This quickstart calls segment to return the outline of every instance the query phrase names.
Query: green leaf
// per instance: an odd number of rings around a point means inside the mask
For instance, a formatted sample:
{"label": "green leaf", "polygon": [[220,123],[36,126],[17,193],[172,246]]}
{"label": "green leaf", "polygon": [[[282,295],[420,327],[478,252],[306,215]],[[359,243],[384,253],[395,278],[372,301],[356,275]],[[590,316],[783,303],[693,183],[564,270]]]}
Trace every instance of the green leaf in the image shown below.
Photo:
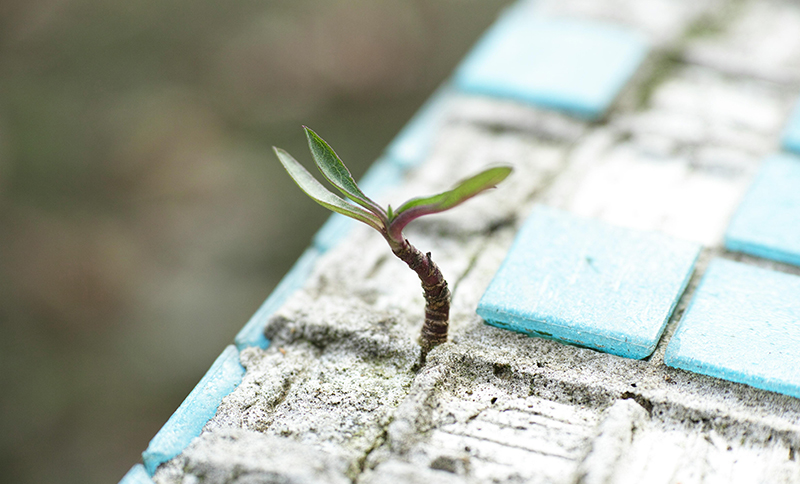
{"label": "green leaf", "polygon": [[347,202],[327,189],[321,184],[301,165],[289,154],[283,149],[272,147],[285,169],[298,186],[311,198],[319,204],[330,210],[360,221],[369,225],[382,233],[385,231],[384,224],[377,216]]}
{"label": "green leaf", "polygon": [[456,206],[486,190],[494,187],[501,182],[512,172],[512,168],[503,166],[488,169],[461,182],[453,189],[433,196],[411,199],[394,211],[395,219],[405,212],[414,211],[418,216],[445,211]]}
{"label": "green leaf", "polygon": [[506,178],[512,171],[512,167],[494,167],[486,170],[461,182],[454,189],[429,197],[415,198],[406,202],[393,213],[393,217],[389,221],[387,232],[389,238],[395,241],[403,241],[402,230],[411,221],[421,216],[441,212],[456,206],[486,190],[495,186]]}
{"label": "green leaf", "polygon": [[350,172],[331,147],[311,129],[304,126],[311,152],[316,165],[325,178],[347,197],[372,212],[380,218],[385,218],[386,214],[382,208],[364,194],[357,185]]}

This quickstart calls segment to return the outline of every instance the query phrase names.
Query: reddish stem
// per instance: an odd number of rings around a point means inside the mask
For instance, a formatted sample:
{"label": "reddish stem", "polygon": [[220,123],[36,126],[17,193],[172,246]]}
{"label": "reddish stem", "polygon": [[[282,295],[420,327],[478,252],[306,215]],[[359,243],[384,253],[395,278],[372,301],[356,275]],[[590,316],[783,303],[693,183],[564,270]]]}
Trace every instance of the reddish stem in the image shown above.
{"label": "reddish stem", "polygon": [[418,342],[422,348],[422,364],[431,348],[447,341],[450,303],[450,292],[446,282],[438,266],[432,261],[430,252],[424,254],[413,246],[405,238],[401,244],[387,238],[395,255],[406,263],[417,274],[421,281],[426,303],[425,310],[425,319]]}

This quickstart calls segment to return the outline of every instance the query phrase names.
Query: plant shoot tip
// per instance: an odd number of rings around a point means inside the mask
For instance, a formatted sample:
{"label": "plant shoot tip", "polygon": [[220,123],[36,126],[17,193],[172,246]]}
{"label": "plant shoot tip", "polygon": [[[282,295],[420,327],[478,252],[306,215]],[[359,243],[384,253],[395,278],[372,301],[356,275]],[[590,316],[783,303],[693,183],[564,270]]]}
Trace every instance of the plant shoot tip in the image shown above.
{"label": "plant shoot tip", "polygon": [[479,194],[503,181],[514,169],[510,166],[497,166],[487,169],[460,182],[451,190],[431,196],[410,199],[395,209],[390,206],[384,209],[366,196],[358,186],[347,168],[328,144],[307,126],[302,125],[308,140],[312,156],[317,167],[325,178],[344,195],[344,199],[325,188],[304,168],[285,151],[273,146],[274,151],[290,176],[307,195],[327,209],[365,223],[381,233],[389,244],[393,253],[418,275],[424,291],[425,305],[425,318],[419,340],[422,351],[420,364],[424,365],[426,355],[432,348],[446,341],[449,326],[450,292],[441,271],[431,258],[430,252],[424,254],[409,243],[401,233],[405,225],[419,217],[448,210]]}

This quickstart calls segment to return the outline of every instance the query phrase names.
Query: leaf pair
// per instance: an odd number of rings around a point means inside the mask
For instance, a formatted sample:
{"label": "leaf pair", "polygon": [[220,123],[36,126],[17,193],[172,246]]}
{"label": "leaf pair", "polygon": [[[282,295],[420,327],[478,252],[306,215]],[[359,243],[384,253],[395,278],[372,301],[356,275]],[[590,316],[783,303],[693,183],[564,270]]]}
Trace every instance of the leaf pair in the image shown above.
{"label": "leaf pair", "polygon": [[402,241],[402,229],[411,221],[421,216],[445,211],[490,188],[495,186],[506,178],[513,170],[509,167],[497,167],[488,169],[461,182],[453,189],[433,196],[410,199],[396,210],[387,212],[364,194],[357,185],[350,172],[330,146],[312,130],[304,126],[310,149],[316,165],[325,178],[341,192],[344,196],[358,205],[353,205],[330,191],[317,181],[309,172],[284,150],[278,148],[274,148],[279,159],[288,173],[301,189],[310,197],[325,208],[368,224],[386,236],[396,241]]}
{"label": "leaf pair", "polygon": [[385,231],[387,223],[387,218],[384,210],[365,195],[357,185],[350,172],[329,145],[310,129],[304,126],[308,141],[315,163],[325,178],[347,197],[368,210],[353,205],[331,192],[321,184],[301,165],[286,151],[276,147],[273,148],[283,166],[298,186],[311,198],[321,205],[330,210],[366,223],[379,231]]}

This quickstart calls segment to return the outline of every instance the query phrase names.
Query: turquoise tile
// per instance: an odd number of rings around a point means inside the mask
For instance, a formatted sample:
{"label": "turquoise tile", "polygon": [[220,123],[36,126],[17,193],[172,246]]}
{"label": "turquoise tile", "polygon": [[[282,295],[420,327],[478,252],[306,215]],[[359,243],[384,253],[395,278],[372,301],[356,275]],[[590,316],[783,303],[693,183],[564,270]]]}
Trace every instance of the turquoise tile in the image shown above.
{"label": "turquoise tile", "polygon": [[249,347],[255,347],[268,348],[269,342],[263,334],[266,323],[275,311],[279,309],[294,292],[302,287],[313,269],[320,252],[314,248],[308,248],[301,256],[290,270],[282,279],[265,301],[235,337],[235,344],[239,350]]}
{"label": "turquoise tile", "polygon": [[536,206],[524,224],[505,260],[480,300],[477,312],[489,324],[535,336],[545,337],[630,358],[641,359],[652,353],[678,300],[687,284],[700,248],[697,244],[674,239],[659,233],[633,230],[612,226],[599,221],[581,218],[543,206]]}
{"label": "turquoise tile", "polygon": [[429,155],[439,130],[447,116],[447,106],[453,94],[453,88],[446,83],[436,91],[417,112],[387,147],[384,155],[392,162],[406,169],[415,167],[422,163]]}
{"label": "turquoise tile", "polygon": [[153,484],[153,482],[145,468],[142,464],[135,464],[126,474],[119,482],[119,484]]}
{"label": "turquoise tile", "polygon": [[644,36],[624,28],[593,21],[540,16],[525,4],[525,8],[513,8],[506,12],[485,35],[456,71],[454,83],[459,90],[470,93],[516,99],[545,108],[561,110],[586,119],[596,119],[602,116],[645,58],[648,49]]}
{"label": "turquoise tile", "polygon": [[[371,198],[377,198],[385,191],[402,182],[406,170],[385,156],[375,162],[358,182],[359,186],[365,194]],[[347,236],[352,228],[362,223],[340,214],[332,214],[315,235],[313,241],[313,246],[321,252],[325,252],[338,244],[341,240]]]}
{"label": "turquoise tile", "polygon": [[716,259],[711,262],[692,300],[667,348],[664,361],[669,366],[728,380],[800,398],[800,283],[800,277],[755,267],[722,259]]}
{"label": "turquoise tile", "polygon": [[725,243],[727,249],[800,266],[800,157],[786,154],[774,156],[766,161],[732,219],[726,232]]}
{"label": "turquoise tile", "polygon": [[181,453],[195,437],[199,436],[204,426],[214,415],[223,398],[236,388],[244,375],[244,369],[239,362],[239,353],[235,346],[229,345],[215,361],[200,381],[151,441],[142,455],[145,468],[151,476],[159,465],[171,459]]}
{"label": "turquoise tile", "polygon": [[800,102],[798,102],[790,119],[783,133],[782,140],[782,145],[785,150],[794,152],[800,155]]}

